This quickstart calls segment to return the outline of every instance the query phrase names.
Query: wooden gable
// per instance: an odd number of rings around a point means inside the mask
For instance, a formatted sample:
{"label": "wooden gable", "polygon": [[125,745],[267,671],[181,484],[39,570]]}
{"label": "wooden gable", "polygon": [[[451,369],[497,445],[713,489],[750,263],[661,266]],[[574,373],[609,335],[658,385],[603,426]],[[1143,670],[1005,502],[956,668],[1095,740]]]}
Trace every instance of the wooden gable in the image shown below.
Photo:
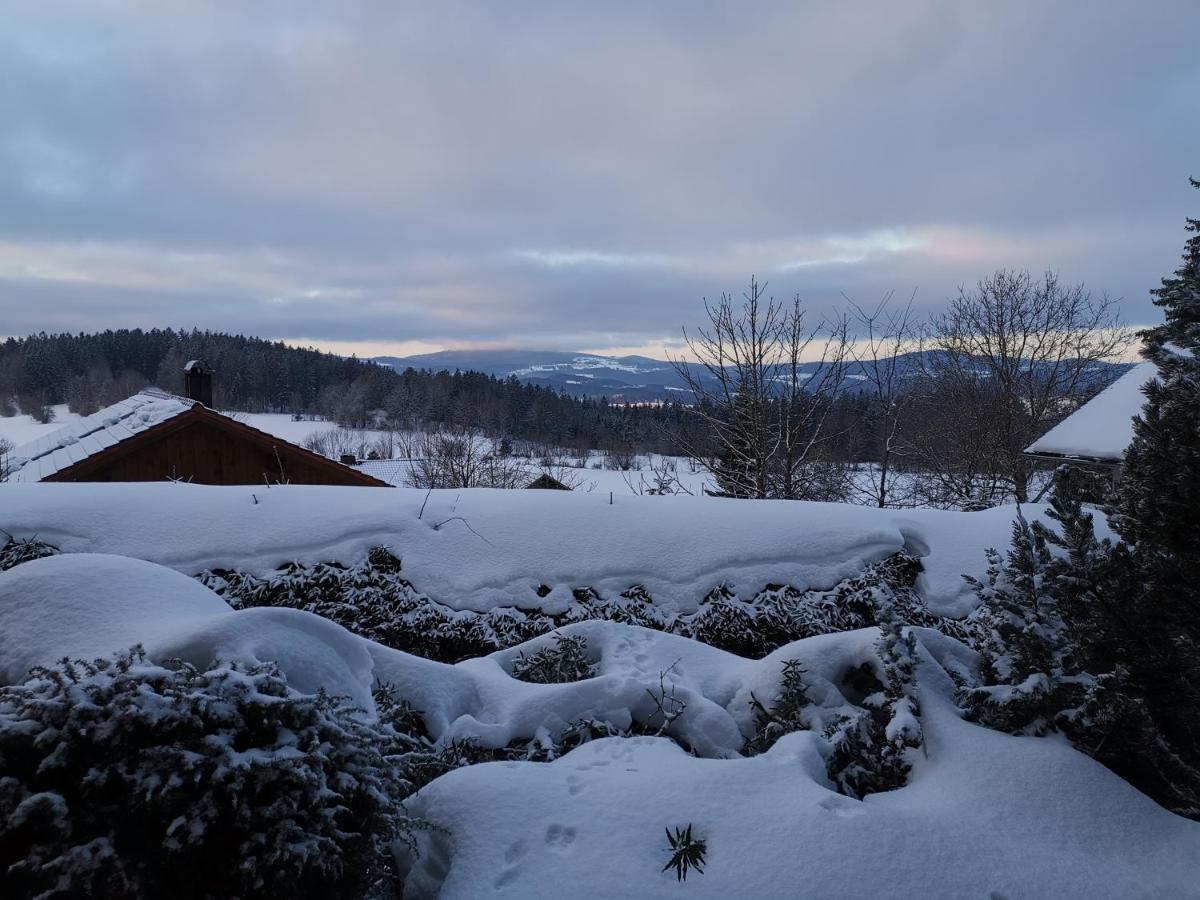
{"label": "wooden gable", "polygon": [[386,483],[197,404],[189,410],[47,476],[44,481],[107,482],[140,482],[178,479],[209,485],[304,484],[391,487]]}

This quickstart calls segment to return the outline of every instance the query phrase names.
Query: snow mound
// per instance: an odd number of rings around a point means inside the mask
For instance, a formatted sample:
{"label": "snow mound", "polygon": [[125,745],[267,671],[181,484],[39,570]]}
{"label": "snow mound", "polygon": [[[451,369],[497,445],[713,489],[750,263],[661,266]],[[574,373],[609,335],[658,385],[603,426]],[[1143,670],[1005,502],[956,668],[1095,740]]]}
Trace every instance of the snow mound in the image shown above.
{"label": "snow mound", "polygon": [[307,486],[223,487],[163,483],[125,484],[0,484],[0,528],[22,537],[35,535],[67,552],[105,552],[142,558],[193,575],[206,569],[227,568],[264,576],[285,563],[360,562],[372,546],[386,546],[402,559],[404,574],[418,590],[451,607],[484,611],[503,605],[558,613],[570,606],[575,588],[588,587],[612,597],[639,583],[667,611],[691,612],[713,588],[723,583],[747,600],[769,583],[790,585],[800,590],[827,588],[906,547],[923,558],[922,592],[932,614],[962,616],[977,602],[960,575],[984,575],[984,547],[1006,545],[1015,509],[1006,507],[971,513],[924,510],[894,511],[838,504],[681,497],[613,496],[554,491],[449,490],[445,491]]}
{"label": "snow mound", "polygon": [[422,659],[376,644],[370,644],[377,680],[392,685],[398,694],[424,713],[425,726],[434,737],[445,739],[472,738],[492,749],[534,737],[540,729],[556,735],[577,719],[595,717],[626,728],[632,721],[656,725],[653,695],[667,689],[688,706],[666,732],[692,747],[701,756],[720,758],[740,755],[746,738],[753,730],[750,695],[771,699],[777,693],[783,661],[801,655],[813,701],[832,708],[846,704],[837,686],[845,672],[862,664],[878,665],[873,650],[879,632],[873,628],[816,637],[790,644],[761,659],[752,661],[685,637],[615,622],[590,621],[564,627],[555,634],[585,638],[594,676],[570,683],[538,684],[516,680],[509,674],[515,659],[554,644],[555,635],[547,635],[485,657],[448,665]]}
{"label": "snow mound", "polygon": [[175,570],[141,560],[103,554],[64,554],[27,562],[0,574],[0,684],[19,680],[32,666],[50,664],[64,657],[93,659],[141,644],[155,661],[178,658],[202,668],[219,658],[250,663],[274,661],[296,689],[311,693],[320,688],[351,697],[356,704],[371,712],[372,661],[362,641],[331,622],[301,611],[282,609],[233,610],[213,592]]}
{"label": "snow mound", "polygon": [[33,665],[51,663],[65,656],[90,659],[127,648],[133,643],[200,627],[208,619],[227,615],[232,611],[220,598],[199,583],[171,569],[138,560],[103,554],[68,554],[33,560],[0,574],[0,681],[9,682],[21,677]]}
{"label": "snow mound", "polygon": [[234,659],[248,663],[276,662],[291,686],[304,693],[313,693],[322,688],[332,694],[348,697],[357,705],[373,716],[375,708],[372,697],[373,663],[363,641],[339,626],[315,615],[298,610],[258,608],[232,612],[227,615],[144,642],[149,655],[156,660],[179,658],[198,667],[205,667],[214,659]]}
{"label": "snow mound", "polygon": [[[858,801],[830,790],[815,733],[787,734],[761,757],[717,759],[692,757],[665,738],[612,738],[589,742],[550,763],[488,763],[456,770],[432,782],[408,802],[409,810],[443,829],[423,833],[420,857],[410,861],[406,897],[475,897],[485,890],[502,897],[652,897],[808,896],[821,897],[1196,897],[1200,865],[1200,825],[1168,813],[1101,766],[1056,739],[1013,737],[963,722],[952,701],[953,684],[927,647],[918,677],[926,748],[908,786]],[[751,686],[770,694],[769,663],[745,661],[708,649],[680,662],[690,686],[735,720]],[[875,630],[798,641],[776,654],[800,658],[811,671],[828,674],[861,657]],[[707,865],[681,888],[664,866],[671,854],[663,831],[689,825],[707,844]],[[947,666],[967,655],[953,640],[923,632]],[[525,715],[531,699],[491,709]],[[823,677],[817,674],[815,695],[820,703]]]}

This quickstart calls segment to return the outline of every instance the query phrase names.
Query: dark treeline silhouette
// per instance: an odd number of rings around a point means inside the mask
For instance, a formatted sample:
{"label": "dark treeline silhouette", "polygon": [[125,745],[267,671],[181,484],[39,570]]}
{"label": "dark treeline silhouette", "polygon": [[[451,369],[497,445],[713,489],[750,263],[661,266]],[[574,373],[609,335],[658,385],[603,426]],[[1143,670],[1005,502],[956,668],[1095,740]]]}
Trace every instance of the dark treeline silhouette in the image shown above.
{"label": "dark treeline silhouette", "polygon": [[551,389],[472,372],[396,371],[373,363],[257,338],[204,331],[122,329],[90,334],[41,334],[6,340],[0,347],[0,416],[23,412],[48,422],[55,404],[67,404],[73,413],[88,414],[150,385],[182,394],[184,365],[191,359],[203,359],[215,368],[214,404],[221,409],[323,416],[348,427],[385,427],[416,430],[441,427],[471,427],[492,435],[570,448],[670,452],[679,434],[695,427],[680,405],[628,406],[562,394]]}

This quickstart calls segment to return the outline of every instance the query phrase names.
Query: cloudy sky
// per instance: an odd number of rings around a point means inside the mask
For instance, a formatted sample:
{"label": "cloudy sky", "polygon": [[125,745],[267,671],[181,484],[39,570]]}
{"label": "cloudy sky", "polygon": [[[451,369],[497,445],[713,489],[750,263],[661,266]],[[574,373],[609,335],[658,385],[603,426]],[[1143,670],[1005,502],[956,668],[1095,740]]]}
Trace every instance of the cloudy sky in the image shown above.
{"label": "cloudy sky", "polygon": [[660,350],[700,313],[701,297],[737,290],[755,272],[780,297],[798,293],[818,312],[835,308],[841,291],[866,302],[893,288],[928,310],[996,267],[1056,268],[1064,278],[1122,298],[1126,320],[1142,324],[1155,318],[1147,293],[1179,260],[1185,216],[1199,210],[1186,176],[1200,176],[1200,6],[1193,0],[1141,2],[657,2],[332,3],[0,2],[0,334],[154,325],[239,331],[367,354],[482,346]]}

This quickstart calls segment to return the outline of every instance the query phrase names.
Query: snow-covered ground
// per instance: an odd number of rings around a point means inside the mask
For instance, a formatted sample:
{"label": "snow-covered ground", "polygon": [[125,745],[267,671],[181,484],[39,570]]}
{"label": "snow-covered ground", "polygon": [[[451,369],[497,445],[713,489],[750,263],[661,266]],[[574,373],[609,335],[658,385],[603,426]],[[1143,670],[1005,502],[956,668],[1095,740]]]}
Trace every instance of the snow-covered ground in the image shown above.
{"label": "snow-covered ground", "polygon": [[54,416],[50,423],[40,423],[28,415],[22,414],[14,416],[0,416],[0,440],[7,440],[16,447],[42,437],[76,421],[81,417],[69,411],[66,405],[53,406]]}
{"label": "snow-covered ground", "polygon": [[[1200,825],[1170,814],[1061,740],[1010,736],[963,722],[953,702],[952,672],[963,672],[972,651],[937,632],[914,628],[920,661],[917,680],[925,747],[906,786],[857,801],[830,788],[816,731],[793,731],[762,756],[740,755],[753,721],[749,699],[777,693],[783,660],[800,659],[814,704],[831,713],[846,705],[844,674],[872,658],[876,629],[825,635],[788,644],[760,661],[741,658],[679,636],[608,622],[585,622],[563,630],[586,640],[593,676],[572,683],[530,684],[511,677],[513,660],[547,645],[551,637],[452,666],[369,643],[318,617],[291,609],[232,610],[196,582],[155,563],[86,551],[119,551],[188,568],[226,553],[268,568],[288,541],[304,541],[300,553],[322,558],[365,547],[383,533],[404,538],[404,569],[427,573],[470,565],[453,531],[415,520],[414,498],[396,490],[279,488],[257,505],[245,491],[172,485],[124,486],[0,485],[0,526],[27,537],[29,527],[73,553],[22,564],[0,575],[0,681],[10,681],[22,667],[70,654],[97,655],[141,642],[152,660],[176,657],[203,666],[214,657],[277,661],[291,683],[305,692],[321,687],[353,697],[370,713],[372,683],[382,680],[418,709],[434,738],[471,737],[487,748],[533,738],[588,715],[614,722],[647,721],[662,678],[687,706],[662,737],[608,738],[587,743],[550,763],[500,762],[463,767],[436,779],[409,800],[409,811],[436,827],[418,832],[419,857],[406,856],[408,897],[698,897],[1183,898],[1200,896]],[[902,517],[865,509],[843,519],[824,506],[708,502],[704,507],[629,497],[629,513],[607,523],[593,517],[584,494],[518,500],[520,492],[462,496],[458,511],[486,530],[499,523],[529,539],[580,516],[589,520],[590,555],[575,543],[585,531],[568,534],[563,552],[576,565],[614,551],[631,552],[649,530],[630,532],[634,521],[674,506],[675,548],[723,535],[735,550],[704,544],[666,570],[670,577],[716,571],[761,540],[765,551],[806,553],[800,535],[815,531],[808,549],[829,564],[863,560],[912,534],[938,572],[967,559],[964,547],[949,544],[967,533],[980,546],[1004,523],[996,512]],[[707,845],[707,865],[681,886],[663,867],[669,855],[664,830],[690,824]],[[484,571],[512,552],[526,565],[557,566],[557,543],[526,556],[518,543],[494,545],[486,563],[459,583],[486,590]],[[640,556],[606,559],[610,571],[651,573],[656,566]],[[697,523],[701,511],[721,525],[711,533]],[[698,755],[687,755],[671,738],[687,742]]]}
{"label": "snow-covered ground", "polygon": [[[641,701],[655,687],[659,662],[679,658],[674,674],[696,714],[692,729],[708,732],[715,747],[696,759],[662,738],[610,738],[589,743],[551,763],[491,763],[457,770],[430,784],[409,804],[412,811],[447,830],[427,836],[423,864],[410,878],[410,886],[446,897],[598,897],[1077,898],[1196,897],[1200,891],[1200,825],[1167,813],[1111,773],[1059,741],[1008,736],[962,722],[952,702],[953,686],[942,665],[954,666],[957,649],[936,634],[923,633],[920,703],[927,750],[906,787],[856,800],[831,792],[813,732],[788,734],[763,756],[737,759],[736,746],[749,717],[749,694],[772,695],[782,659],[800,658],[827,702],[837,702],[837,674],[869,653],[875,630],[809,638],[754,663],[685,641],[625,626],[575,626],[604,648],[597,678],[557,690],[557,711],[570,716],[568,696],[589,690],[592,709]],[[506,725],[534,705],[532,698],[513,704],[523,692],[485,660],[454,667],[489,676],[484,707],[454,722],[459,729],[485,731],[494,716]],[[708,843],[707,866],[681,887],[672,873],[660,871],[668,852],[663,830],[689,824]],[[715,758],[723,742],[730,758]]]}

